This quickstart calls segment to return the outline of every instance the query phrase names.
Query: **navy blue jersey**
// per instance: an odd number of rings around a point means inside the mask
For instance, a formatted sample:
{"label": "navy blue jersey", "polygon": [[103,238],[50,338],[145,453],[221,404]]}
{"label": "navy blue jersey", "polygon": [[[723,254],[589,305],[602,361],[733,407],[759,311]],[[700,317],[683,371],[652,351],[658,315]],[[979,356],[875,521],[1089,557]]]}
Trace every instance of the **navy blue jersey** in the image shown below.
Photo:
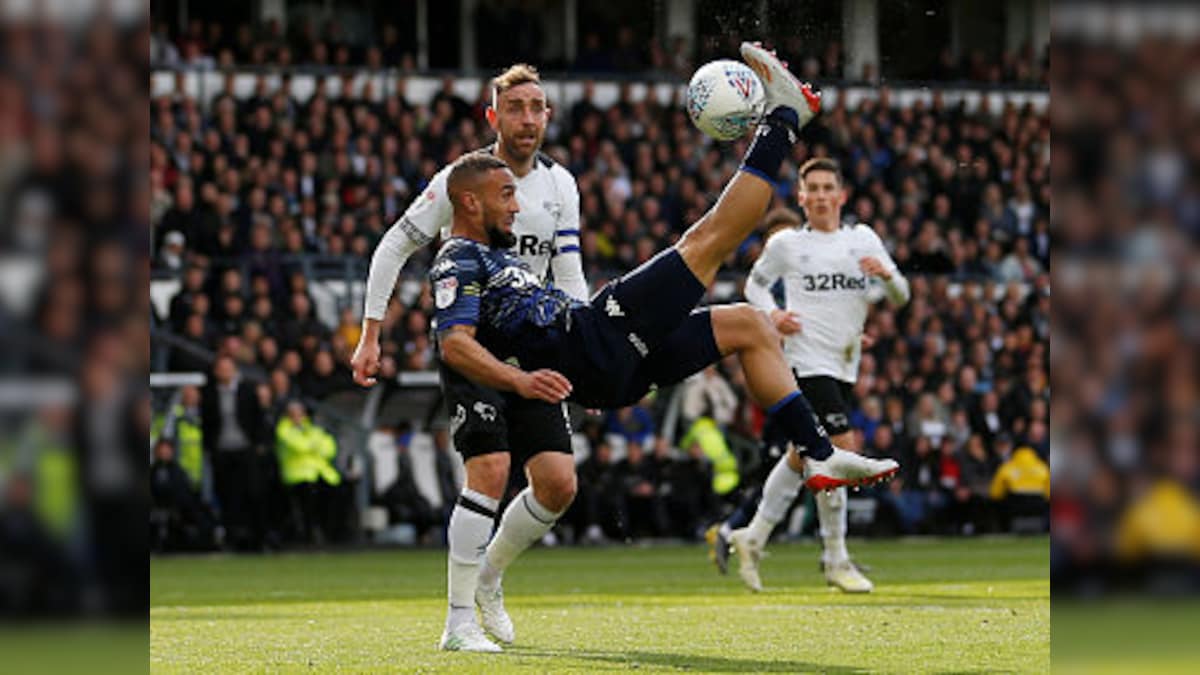
{"label": "navy blue jersey", "polygon": [[435,304],[434,332],[440,334],[454,325],[462,324],[476,326],[476,340],[500,359],[516,357],[525,369],[552,365],[565,349],[565,340],[572,310],[586,305],[551,285],[544,285],[527,264],[507,250],[495,249],[470,239],[451,237],[439,251],[429,271]]}
{"label": "navy blue jersey", "polygon": [[609,283],[585,305],[550,284],[542,285],[528,266],[510,252],[463,238],[450,238],[438,252],[430,272],[436,309],[433,329],[439,335],[456,324],[476,326],[475,339],[500,360],[516,357],[522,370],[549,368],[559,371],[573,383],[572,400],[589,407],[618,408],[638,401],[651,386],[672,384],[720,359],[707,310],[692,311],[706,290],[674,249],[668,249],[633,271]]}

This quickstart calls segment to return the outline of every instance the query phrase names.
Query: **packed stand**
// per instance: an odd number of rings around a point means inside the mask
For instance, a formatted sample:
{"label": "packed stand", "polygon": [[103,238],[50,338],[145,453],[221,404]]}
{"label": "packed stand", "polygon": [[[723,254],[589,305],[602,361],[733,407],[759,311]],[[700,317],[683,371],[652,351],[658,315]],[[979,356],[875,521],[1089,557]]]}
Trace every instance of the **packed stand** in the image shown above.
{"label": "packed stand", "polygon": [[1197,287],[1195,275],[1200,218],[1194,174],[1200,155],[1185,89],[1179,86],[1179,75],[1194,70],[1195,46],[1185,41],[1148,37],[1116,49],[1075,35],[1056,45],[1053,77],[1064,104],[1055,103],[1055,181],[1056,289],[1053,433],[1054,502],[1051,570],[1055,593],[1091,596],[1107,591],[1143,590],[1173,598],[1200,589],[1200,464],[1197,460]]}
{"label": "packed stand", "polygon": [[[792,207],[795,169],[813,154],[828,154],[841,161],[850,193],[845,215],[873,226],[915,287],[913,304],[895,313],[883,308],[873,314],[867,330],[876,342],[864,364],[859,396],[866,447],[927,468],[906,475],[883,497],[899,531],[974,530],[995,527],[997,515],[979,505],[992,499],[997,463],[1029,444],[1044,459],[1049,243],[1049,134],[1047,117],[1030,107],[966,112],[935,93],[931,102],[896,109],[885,87],[877,99],[849,109],[842,98],[812,123],[787,164],[774,206]],[[263,418],[249,447],[275,464],[264,485],[282,484],[276,426],[290,400],[319,401],[353,388],[347,365],[359,335],[358,308],[342,303],[335,324],[318,320],[304,259],[345,260],[361,279],[376,242],[443,164],[492,140],[482,116],[489,96],[483,87],[475,101],[461,99],[447,80],[428,105],[407,101],[402,78],[380,102],[347,84],[340,96],[298,101],[258,80],[252,97],[237,99],[230,79],[208,107],[183,94],[158,97],[151,104],[150,199],[156,275],[179,279],[182,288],[152,324],[170,350],[155,362],[160,370],[209,372],[213,353],[226,355],[255,382]],[[626,84],[616,104],[603,109],[591,101],[592,85],[586,82],[584,99],[556,111],[545,139],[547,152],[576,175],[580,191],[586,273],[593,288],[651,257],[706,211],[734,170],[745,141],[714,145],[693,128],[679,104],[634,100]],[[608,506],[580,497],[577,532],[613,538],[629,536],[638,523],[687,536],[734,490],[728,484],[752,454],[736,441],[723,451],[710,432],[685,445],[686,428],[665,448],[660,436],[639,441],[641,454],[620,452],[632,502],[647,518],[627,519],[605,534],[592,527]],[[381,382],[390,382],[399,371],[430,371],[435,359],[428,332],[432,303],[426,284],[394,298],[383,322]],[[651,503],[643,496],[667,470],[649,470],[667,458],[713,473],[713,491]],[[757,430],[735,373],[726,373],[738,394],[737,412],[720,421],[718,435],[754,439]],[[724,278],[738,285],[762,248],[760,237],[751,237],[730,261]],[[283,496],[265,509],[300,514],[290,520],[310,541],[316,536],[303,517],[303,499]],[[416,253],[405,268],[406,278],[420,281],[436,246]],[[259,525],[235,524],[254,543],[272,539]],[[587,461],[596,464],[605,453],[593,439]]]}
{"label": "packed stand", "polygon": [[145,518],[150,401],[146,384],[150,350],[144,294],[150,277],[146,181],[149,114],[137,101],[147,96],[148,73],[143,46],[149,39],[149,25],[121,19],[118,12],[68,25],[52,11],[34,18],[9,15],[0,27],[0,88],[4,98],[0,119],[3,130],[0,245],[5,291],[0,301],[0,390],[0,616],[23,621],[63,617],[145,617],[148,609],[148,566],[140,530],[129,526]]}

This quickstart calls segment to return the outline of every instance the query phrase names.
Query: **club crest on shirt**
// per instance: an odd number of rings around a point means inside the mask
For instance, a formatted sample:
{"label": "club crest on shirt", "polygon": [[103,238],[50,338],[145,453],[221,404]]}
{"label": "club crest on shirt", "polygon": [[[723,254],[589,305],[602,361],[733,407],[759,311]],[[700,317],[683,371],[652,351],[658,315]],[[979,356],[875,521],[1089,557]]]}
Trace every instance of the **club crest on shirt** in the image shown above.
{"label": "club crest on shirt", "polygon": [[449,277],[437,280],[434,284],[434,294],[435,304],[438,309],[444,309],[450,306],[454,301],[457,295],[458,281],[456,277]]}
{"label": "club crest on shirt", "polygon": [[544,201],[542,204],[545,211],[553,217],[556,221],[560,218],[563,208],[562,202]]}

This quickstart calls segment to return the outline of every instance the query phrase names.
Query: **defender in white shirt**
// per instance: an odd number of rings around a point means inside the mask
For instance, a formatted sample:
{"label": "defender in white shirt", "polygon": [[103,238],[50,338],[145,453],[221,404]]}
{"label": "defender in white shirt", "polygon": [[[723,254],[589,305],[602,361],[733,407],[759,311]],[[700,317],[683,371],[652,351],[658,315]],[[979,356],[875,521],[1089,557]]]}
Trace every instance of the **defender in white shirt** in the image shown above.
{"label": "defender in white shirt", "polygon": [[[835,447],[858,451],[848,418],[861,355],[863,329],[870,304],[886,297],[897,306],[909,300],[909,286],[875,232],[865,224],[844,225],[840,214],[846,198],[837,162],[826,158],[813,158],[800,167],[799,199],[809,223],[784,228],[769,238],[746,283],[745,296],[751,303],[769,312],[776,327],[784,336],[784,350],[801,390],[808,397]],[[802,462],[793,449],[780,458],[767,478],[755,516],[746,527],[736,529],[741,510],[708,534],[714,557],[723,573],[730,549],[738,554],[740,576],[753,591],[762,589],[757,565],[766,541],[800,491]],[[869,592],[874,586],[850,560],[845,545],[846,515],[846,490],[842,488],[815,494],[823,543],[822,566],[828,582],[847,592]],[[771,288],[782,281],[785,307],[778,309]]]}
{"label": "defender in white shirt", "polygon": [[[546,534],[575,498],[576,478],[566,407],[483,388],[438,361],[455,447],[465,459],[466,481],[450,521],[448,575],[449,611],[439,648],[449,650],[495,652],[501,650],[482,630],[501,642],[513,642],[515,630],[503,604],[501,577],[505,568],[526,548]],[[512,228],[516,239],[512,250],[539,275],[580,300],[588,300],[588,287],[581,267],[579,193],[573,175],[539,151],[551,112],[536,69],[519,63],[492,80],[493,102],[486,115],[498,141],[489,150],[506,163],[516,177],[516,196],[520,209]],[[351,361],[356,383],[373,386],[379,365],[379,330],[401,268],[412,253],[449,231],[453,214],[446,184],[451,165],[439,172],[382,239],[372,258],[367,285],[362,336]],[[484,527],[489,534],[512,467],[524,465],[531,485],[513,499],[483,556],[464,542],[474,541],[473,531]],[[445,296],[435,288],[434,299],[440,308]],[[475,615],[479,607],[483,628]]]}

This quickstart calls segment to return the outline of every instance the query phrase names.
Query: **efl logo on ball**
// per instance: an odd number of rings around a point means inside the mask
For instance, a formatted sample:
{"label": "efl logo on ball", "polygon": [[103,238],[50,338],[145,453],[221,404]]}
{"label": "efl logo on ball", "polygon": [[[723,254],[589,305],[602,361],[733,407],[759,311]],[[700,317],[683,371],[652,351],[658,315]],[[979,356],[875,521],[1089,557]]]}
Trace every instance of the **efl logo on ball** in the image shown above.
{"label": "efl logo on ball", "polygon": [[696,71],[688,85],[685,98],[686,108],[693,123],[705,134],[717,140],[727,141],[741,137],[758,122],[762,115],[765,102],[765,94],[758,76],[744,63],[731,60],[718,60],[706,64]]}

